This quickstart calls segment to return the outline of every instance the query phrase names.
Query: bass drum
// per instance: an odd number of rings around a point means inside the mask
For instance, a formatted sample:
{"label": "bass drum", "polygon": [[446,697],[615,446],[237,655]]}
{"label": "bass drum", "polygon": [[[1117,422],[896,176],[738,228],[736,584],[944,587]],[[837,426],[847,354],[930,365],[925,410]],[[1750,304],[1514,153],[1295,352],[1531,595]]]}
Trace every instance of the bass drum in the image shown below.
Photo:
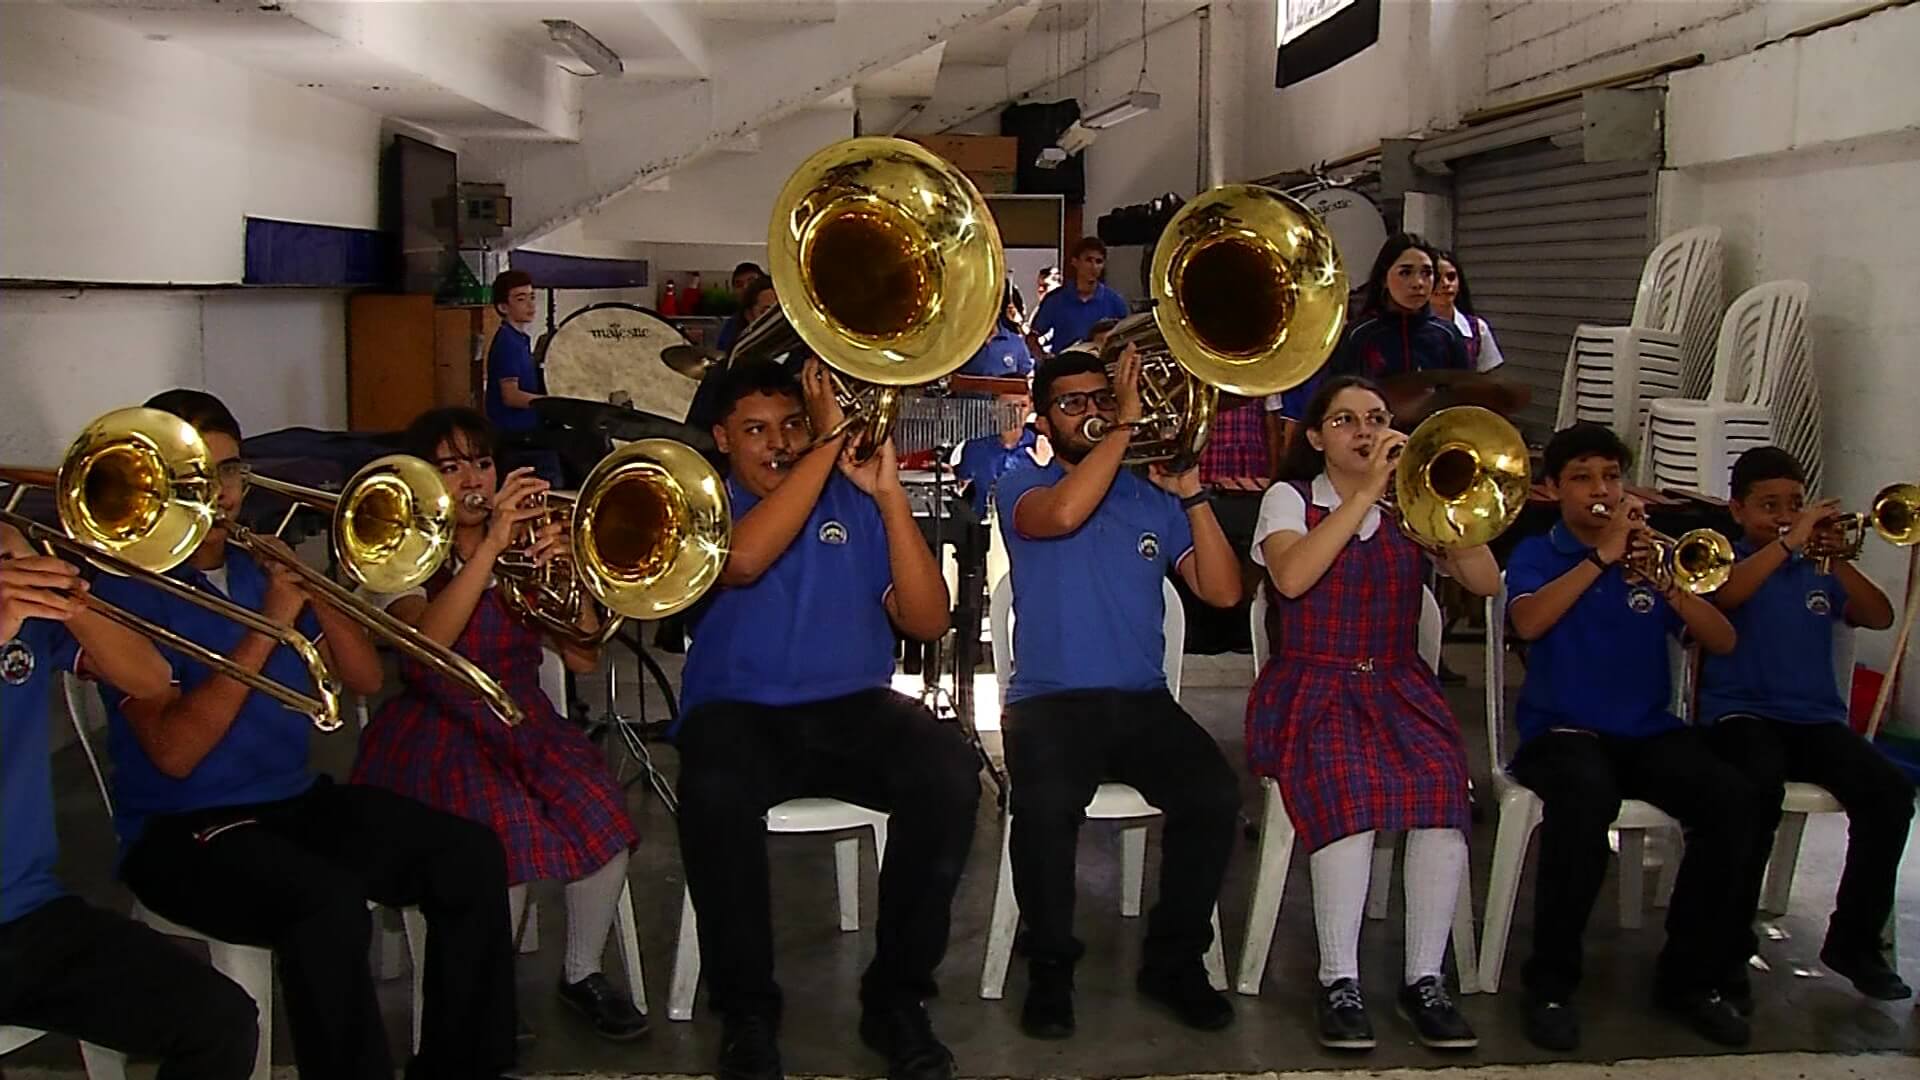
{"label": "bass drum", "polygon": [[663,356],[670,347],[691,345],[683,334],[652,311],[626,303],[600,303],[574,311],[538,342],[534,357],[542,369],[548,395],[624,405],[676,421],[685,419],[698,383],[668,366]]}
{"label": "bass drum", "polygon": [[1373,262],[1388,238],[1386,220],[1374,200],[1354,188],[1317,186],[1292,193],[1326,224],[1347,275],[1350,288],[1357,291],[1364,288]]}

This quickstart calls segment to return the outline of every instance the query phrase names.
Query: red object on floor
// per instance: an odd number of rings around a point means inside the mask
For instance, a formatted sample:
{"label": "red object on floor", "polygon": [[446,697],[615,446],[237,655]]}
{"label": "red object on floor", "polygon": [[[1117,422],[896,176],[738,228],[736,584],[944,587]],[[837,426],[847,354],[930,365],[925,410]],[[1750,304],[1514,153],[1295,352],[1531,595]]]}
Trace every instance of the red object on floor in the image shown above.
{"label": "red object on floor", "polygon": [[1875,702],[1884,679],[1884,673],[1870,668],[1862,664],[1856,664],[1853,671],[1849,705],[1849,723],[1856,732],[1864,735]]}

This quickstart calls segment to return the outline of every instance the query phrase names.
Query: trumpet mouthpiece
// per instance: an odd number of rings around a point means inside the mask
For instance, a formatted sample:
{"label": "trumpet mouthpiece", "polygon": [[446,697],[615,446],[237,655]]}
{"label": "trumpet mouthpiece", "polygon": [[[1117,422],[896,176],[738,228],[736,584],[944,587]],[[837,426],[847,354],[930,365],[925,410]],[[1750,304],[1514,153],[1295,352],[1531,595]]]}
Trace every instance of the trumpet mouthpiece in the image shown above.
{"label": "trumpet mouthpiece", "polygon": [[484,510],[490,508],[490,501],[485,496],[475,492],[470,492],[463,497],[461,501],[463,508],[470,510]]}

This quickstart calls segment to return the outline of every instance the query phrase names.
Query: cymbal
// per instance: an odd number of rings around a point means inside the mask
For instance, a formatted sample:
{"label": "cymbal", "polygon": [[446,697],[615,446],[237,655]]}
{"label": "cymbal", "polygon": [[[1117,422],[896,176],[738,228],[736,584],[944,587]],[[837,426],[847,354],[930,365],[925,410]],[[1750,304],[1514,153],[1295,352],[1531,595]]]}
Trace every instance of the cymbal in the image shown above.
{"label": "cymbal", "polygon": [[688,344],[667,346],[661,353],[661,359],[666,366],[677,373],[696,381],[702,380],[715,361],[715,355],[699,346]]}
{"label": "cymbal", "polygon": [[666,438],[681,442],[702,451],[714,449],[712,433],[666,417],[631,408],[582,399],[546,396],[536,400],[532,406],[536,414],[544,421],[622,441],[632,441],[647,438]]}

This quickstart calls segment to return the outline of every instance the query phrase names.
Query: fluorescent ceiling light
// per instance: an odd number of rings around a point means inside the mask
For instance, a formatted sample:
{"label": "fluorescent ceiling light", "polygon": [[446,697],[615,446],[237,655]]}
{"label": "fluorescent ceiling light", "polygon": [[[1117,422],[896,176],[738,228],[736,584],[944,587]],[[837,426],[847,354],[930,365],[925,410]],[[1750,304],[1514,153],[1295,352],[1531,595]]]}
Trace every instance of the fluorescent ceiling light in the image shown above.
{"label": "fluorescent ceiling light", "polygon": [[620,57],[593,35],[573,21],[562,19],[543,20],[552,40],[565,46],[597,74],[617,76],[623,74],[624,67]]}
{"label": "fluorescent ceiling light", "polygon": [[1082,117],[1078,122],[1085,127],[1096,130],[1106,129],[1156,109],[1160,102],[1160,95],[1156,92],[1135,88],[1124,98],[1091,114]]}

